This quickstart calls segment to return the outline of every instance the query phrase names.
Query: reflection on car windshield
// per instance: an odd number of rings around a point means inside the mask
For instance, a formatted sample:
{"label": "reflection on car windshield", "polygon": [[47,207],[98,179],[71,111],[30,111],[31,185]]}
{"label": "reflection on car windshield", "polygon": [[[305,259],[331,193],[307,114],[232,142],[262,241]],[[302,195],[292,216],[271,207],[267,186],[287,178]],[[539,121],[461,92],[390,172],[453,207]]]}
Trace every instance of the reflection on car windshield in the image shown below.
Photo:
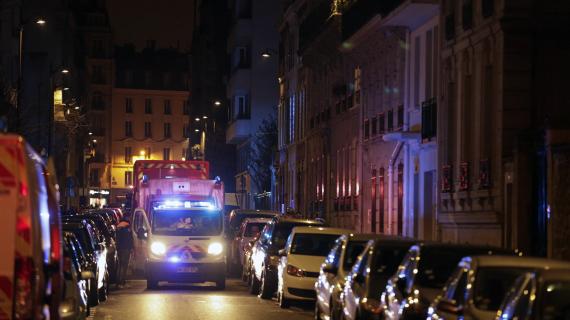
{"label": "reflection on car windshield", "polygon": [[219,211],[215,210],[155,210],[153,213],[153,233],[158,235],[195,236],[209,236],[218,235],[222,230],[222,217]]}
{"label": "reflection on car windshield", "polygon": [[320,256],[324,256],[328,255],[334,244],[339,235],[321,234],[312,234],[296,233],[291,246],[291,254],[301,255]]}
{"label": "reflection on car windshield", "polygon": [[478,269],[476,279],[474,286],[474,300],[475,306],[479,309],[489,311],[494,311],[498,310],[503,299],[507,291],[514,283],[518,276],[529,270],[518,268],[485,267],[484,267]]}
{"label": "reflection on car windshield", "polygon": [[246,231],[245,229],[244,236],[247,237],[253,237],[259,234],[265,225],[265,223],[248,223],[246,226]]}
{"label": "reflection on car windshield", "polygon": [[566,281],[567,282],[549,282],[544,286],[545,290],[542,301],[542,315],[541,319],[547,320],[570,319],[570,282]]}
{"label": "reflection on car windshield", "polygon": [[343,269],[346,271],[351,270],[358,257],[362,252],[365,246],[366,246],[366,242],[364,241],[349,241],[345,252],[343,263]]}

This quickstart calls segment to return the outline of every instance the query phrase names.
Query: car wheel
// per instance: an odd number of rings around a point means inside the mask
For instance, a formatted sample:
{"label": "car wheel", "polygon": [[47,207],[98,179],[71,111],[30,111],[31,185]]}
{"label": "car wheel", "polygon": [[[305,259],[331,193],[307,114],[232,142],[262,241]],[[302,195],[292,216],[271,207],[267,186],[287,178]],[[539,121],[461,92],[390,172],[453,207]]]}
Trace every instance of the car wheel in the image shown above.
{"label": "car wheel", "polygon": [[154,290],[158,289],[158,281],[153,278],[147,278],[146,283],[147,281],[147,289],[150,290]]}
{"label": "car wheel", "polygon": [[253,270],[252,270],[250,274],[249,289],[250,294],[255,295],[259,293],[259,287],[260,285],[259,280],[257,280],[256,276]]}
{"label": "car wheel", "polygon": [[98,305],[99,303],[99,297],[97,287],[97,278],[93,278],[95,279],[90,279],[89,283],[89,287],[88,304],[93,307]]}
{"label": "car wheel", "polygon": [[280,291],[278,295],[278,297],[279,307],[283,309],[288,309],[290,306],[291,302],[289,299],[285,298],[282,291]]}
{"label": "car wheel", "polygon": [[225,275],[221,275],[216,281],[215,289],[216,288],[218,290],[225,290],[226,286],[226,280]]}
{"label": "car wheel", "polygon": [[271,299],[271,296],[272,298],[274,292],[271,287],[267,278],[267,274],[266,273],[263,269],[262,273],[260,290],[259,297],[263,299]]}

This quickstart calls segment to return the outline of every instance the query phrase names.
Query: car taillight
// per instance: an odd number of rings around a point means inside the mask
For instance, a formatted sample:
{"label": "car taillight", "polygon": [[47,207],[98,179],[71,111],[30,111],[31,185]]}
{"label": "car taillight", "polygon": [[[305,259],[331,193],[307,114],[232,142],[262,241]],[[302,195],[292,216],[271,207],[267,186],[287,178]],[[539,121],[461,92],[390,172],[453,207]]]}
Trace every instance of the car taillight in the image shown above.
{"label": "car taillight", "polygon": [[14,319],[29,319],[33,318],[33,280],[35,276],[34,271],[34,263],[32,258],[24,258],[20,257],[16,259],[15,268],[15,281],[14,304]]}
{"label": "car taillight", "polygon": [[287,265],[287,269],[286,270],[288,275],[299,277],[304,277],[304,271],[292,265]]}

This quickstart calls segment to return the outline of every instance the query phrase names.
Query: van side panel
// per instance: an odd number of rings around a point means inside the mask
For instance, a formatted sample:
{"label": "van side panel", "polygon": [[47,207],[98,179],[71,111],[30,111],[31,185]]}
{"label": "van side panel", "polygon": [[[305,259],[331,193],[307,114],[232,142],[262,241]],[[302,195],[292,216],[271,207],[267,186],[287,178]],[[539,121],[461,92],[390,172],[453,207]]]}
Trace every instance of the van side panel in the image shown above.
{"label": "van side panel", "polygon": [[0,260],[0,319],[12,319],[14,275],[14,266],[16,247],[16,218],[18,203],[20,199],[19,195],[17,174],[18,170],[17,162],[14,156],[17,152],[16,144],[6,144],[2,143],[0,146],[0,208],[2,208],[2,214],[0,217],[0,225],[5,226],[0,233]]}

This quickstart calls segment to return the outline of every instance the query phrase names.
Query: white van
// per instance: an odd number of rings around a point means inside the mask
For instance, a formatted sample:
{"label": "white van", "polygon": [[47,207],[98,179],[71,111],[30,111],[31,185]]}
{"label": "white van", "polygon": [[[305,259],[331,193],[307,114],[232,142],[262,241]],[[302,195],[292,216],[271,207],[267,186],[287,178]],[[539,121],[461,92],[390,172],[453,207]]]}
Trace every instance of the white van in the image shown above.
{"label": "white van", "polygon": [[58,318],[59,308],[63,294],[62,258],[60,218],[58,208],[58,196],[54,177],[48,173],[43,161],[35,152],[19,135],[1,134],[0,140],[0,221],[0,319],[29,319]]}

